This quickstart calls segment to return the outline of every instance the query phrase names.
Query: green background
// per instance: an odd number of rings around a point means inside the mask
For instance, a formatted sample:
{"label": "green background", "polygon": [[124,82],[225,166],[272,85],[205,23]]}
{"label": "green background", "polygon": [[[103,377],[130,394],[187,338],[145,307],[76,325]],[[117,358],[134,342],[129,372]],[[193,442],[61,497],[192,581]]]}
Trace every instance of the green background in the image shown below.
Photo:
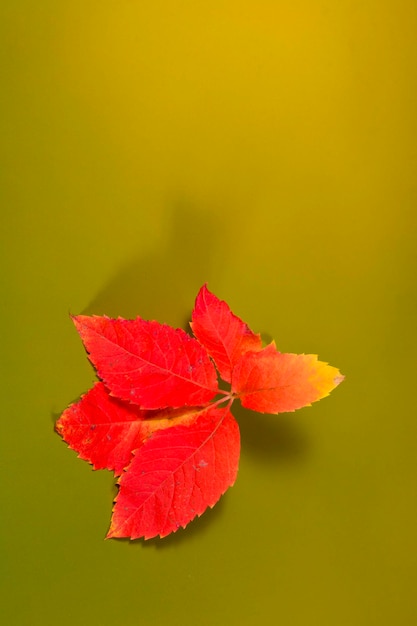
{"label": "green background", "polygon": [[[264,624],[361,626],[417,623],[416,454],[415,364],[416,360],[416,58],[417,6],[413,0],[232,2],[69,0],[40,1],[4,0],[0,8],[2,62],[1,135],[2,374],[1,610],[5,624],[156,625]],[[205,283],[254,329],[274,338],[282,351],[314,353],[342,370],[347,379],[328,399],[290,415],[272,416],[234,410],[241,426],[242,452],[238,482],[212,511],[166,540],[149,542],[105,541],[115,489],[110,472],[94,472],[53,433],[53,422],[64,408],[90,387],[95,377],[67,313],[81,312],[151,318],[184,327],[199,287]]]}

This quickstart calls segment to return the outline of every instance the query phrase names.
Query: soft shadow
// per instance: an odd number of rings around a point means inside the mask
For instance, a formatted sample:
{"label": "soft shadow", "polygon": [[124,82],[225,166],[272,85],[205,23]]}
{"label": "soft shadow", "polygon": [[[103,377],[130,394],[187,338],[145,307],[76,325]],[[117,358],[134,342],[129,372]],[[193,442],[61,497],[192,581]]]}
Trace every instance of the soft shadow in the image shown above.
{"label": "soft shadow", "polygon": [[[78,396],[72,398],[64,407],[60,412],[50,410],[50,418],[54,426],[54,431],[55,429],[55,424],[57,420],[61,417],[63,412],[72,405],[78,403],[83,395],[88,392],[85,388]],[[94,377],[96,374],[94,368],[91,366]]]}
{"label": "soft shadow", "polygon": [[194,209],[184,203],[180,203],[174,208],[168,225],[169,239],[165,248],[160,249],[146,256],[139,255],[122,267],[94,298],[82,313],[87,314],[103,314],[114,317],[134,318],[139,315],[145,319],[155,319],[159,321],[182,326],[193,304],[193,300],[200,286],[211,279],[212,259],[218,248],[218,236],[224,229],[213,214]]}
{"label": "soft shadow", "polygon": [[[161,248],[146,256],[140,254],[125,264],[91,301],[82,313],[88,315],[94,314],[115,317],[134,318],[139,315],[145,319],[155,319],[175,326],[188,327],[189,315],[193,305],[193,300],[202,284],[209,281],[212,276],[212,260],[224,248],[222,244],[228,235],[225,224],[220,224],[215,214],[193,209],[189,204],[181,202],[173,209],[168,225],[163,226],[169,233],[169,238],[165,248]],[[125,542],[133,546],[142,546],[148,549],[164,549],[179,545],[194,535],[201,535],[208,531],[209,526],[225,511],[223,497],[213,509],[209,509],[200,517],[195,519],[186,527],[162,539],[156,538],[145,541],[141,539],[133,541],[127,538],[115,538],[111,541]],[[112,489],[113,500],[118,490],[115,483]],[[55,421],[60,416],[53,416]]]}
{"label": "soft shadow", "polygon": [[224,511],[224,500],[223,496],[217,504],[211,509],[207,509],[201,516],[194,519],[184,528],[180,528],[175,532],[163,538],[157,537],[148,540],[140,539],[132,540],[128,538],[114,538],[110,540],[128,544],[135,549],[145,549],[162,550],[180,546],[180,545],[189,541],[192,537],[196,536],[201,537],[208,532],[209,528],[216,519],[223,515]]}
{"label": "soft shadow", "polygon": [[306,432],[300,427],[294,414],[285,413],[277,415],[260,414],[247,410],[236,402],[233,407],[233,412],[239,424],[243,450],[255,456],[261,461],[279,464],[291,464],[303,462],[311,451],[311,443]]}
{"label": "soft shadow", "polygon": [[54,432],[55,430],[55,426],[56,422],[60,417],[62,415],[62,411],[61,413],[55,412],[51,412],[50,415],[50,417],[52,421],[53,427]]}

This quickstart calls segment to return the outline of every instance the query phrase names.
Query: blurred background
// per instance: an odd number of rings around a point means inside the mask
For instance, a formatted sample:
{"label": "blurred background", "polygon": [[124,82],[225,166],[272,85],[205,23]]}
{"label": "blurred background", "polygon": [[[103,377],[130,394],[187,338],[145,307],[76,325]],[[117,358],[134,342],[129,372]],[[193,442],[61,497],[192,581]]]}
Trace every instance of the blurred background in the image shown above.
{"label": "blurred background", "polygon": [[[2,95],[0,106],[1,143],[2,371],[2,424],[1,603],[5,624],[150,625],[277,624],[335,626],[417,624],[416,453],[415,367],[416,348],[416,53],[417,5],[411,0],[367,0],[177,2],[155,1],[4,0],[0,8]],[[274,338],[281,351],[313,353],[341,369],[347,379],[328,399],[295,413],[271,417],[234,408],[243,436],[239,480],[214,509],[165,541],[104,541],[116,492],[110,472],[94,472],[53,433],[54,419],[93,383],[94,376],[68,314],[80,312],[150,318],[181,327],[188,321],[198,288],[205,283],[254,329]]]}

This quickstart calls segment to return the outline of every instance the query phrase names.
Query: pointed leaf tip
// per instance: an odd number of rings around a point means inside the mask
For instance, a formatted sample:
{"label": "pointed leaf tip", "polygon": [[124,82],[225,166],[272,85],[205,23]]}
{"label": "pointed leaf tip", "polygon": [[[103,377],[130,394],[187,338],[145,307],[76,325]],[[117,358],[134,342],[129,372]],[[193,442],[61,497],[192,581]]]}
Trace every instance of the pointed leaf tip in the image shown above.
{"label": "pointed leaf tip", "polygon": [[119,492],[116,498],[111,525],[107,537],[151,538],[157,536],[163,537],[188,524],[194,517],[199,516],[209,507],[213,506],[236,479],[240,450],[240,439],[238,425],[227,407],[222,409],[209,408],[202,413],[195,422],[186,426],[179,426],[156,432],[136,451],[130,464],[119,480]]}
{"label": "pointed leaf tip", "polygon": [[222,379],[227,382],[231,381],[233,368],[245,352],[261,350],[262,342],[260,335],[253,332],[246,323],[233,313],[227,303],[210,292],[205,284],[200,290],[197,296],[192,316],[191,326],[194,334],[213,359]]}
{"label": "pointed leaf tip", "polygon": [[216,395],[218,388],[216,371],[204,348],[193,338],[183,331],[155,321],[145,321],[139,317],[134,320],[128,320],[121,318],[114,319],[103,316],[81,316],[74,317],[74,323],[92,362],[99,376],[105,383],[112,395],[136,404],[145,409],[157,409],[166,407],[197,406],[205,405]]}
{"label": "pointed leaf tip", "polygon": [[144,410],[135,405],[123,401],[111,396],[103,383],[99,382],[76,402],[69,406],[63,413],[56,424],[56,430],[70,447],[77,452],[79,457],[91,463],[94,469],[107,469],[119,476],[132,459],[133,450],[137,450],[154,431],[172,427],[184,423],[191,423],[197,417],[191,409],[163,410],[156,411]]}
{"label": "pointed leaf tip", "polygon": [[276,413],[293,411],[306,406],[327,396],[344,378],[340,373],[338,369],[318,360],[316,355],[279,354],[272,343],[260,352],[245,354],[235,369],[232,382],[232,391],[240,397],[242,405],[253,410],[264,413]]}

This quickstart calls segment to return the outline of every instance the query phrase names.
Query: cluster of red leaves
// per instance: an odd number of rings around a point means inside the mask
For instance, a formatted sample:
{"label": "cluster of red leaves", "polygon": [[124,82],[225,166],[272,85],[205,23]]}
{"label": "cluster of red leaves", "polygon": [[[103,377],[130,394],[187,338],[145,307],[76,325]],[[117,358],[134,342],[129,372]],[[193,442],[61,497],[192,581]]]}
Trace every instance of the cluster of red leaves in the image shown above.
{"label": "cluster of red leaves", "polygon": [[[119,488],[107,537],[151,538],[158,535],[163,537],[183,526],[214,505],[236,479],[240,452],[239,428],[230,411],[233,400],[239,398],[243,406],[259,412],[276,413],[294,411],[326,396],[343,378],[337,369],[317,360],[315,355],[281,354],[272,343],[263,348],[260,336],[252,332],[242,320],[232,313],[228,305],[203,286],[196,299],[191,325],[195,338],[183,331],[155,321],[115,319],[97,316],[74,316],[73,321],[100,379],[80,400],[67,408],[56,423],[57,431],[79,457],[91,463],[94,469],[109,469],[118,477]],[[227,392],[218,388],[218,376],[231,386]]]}

